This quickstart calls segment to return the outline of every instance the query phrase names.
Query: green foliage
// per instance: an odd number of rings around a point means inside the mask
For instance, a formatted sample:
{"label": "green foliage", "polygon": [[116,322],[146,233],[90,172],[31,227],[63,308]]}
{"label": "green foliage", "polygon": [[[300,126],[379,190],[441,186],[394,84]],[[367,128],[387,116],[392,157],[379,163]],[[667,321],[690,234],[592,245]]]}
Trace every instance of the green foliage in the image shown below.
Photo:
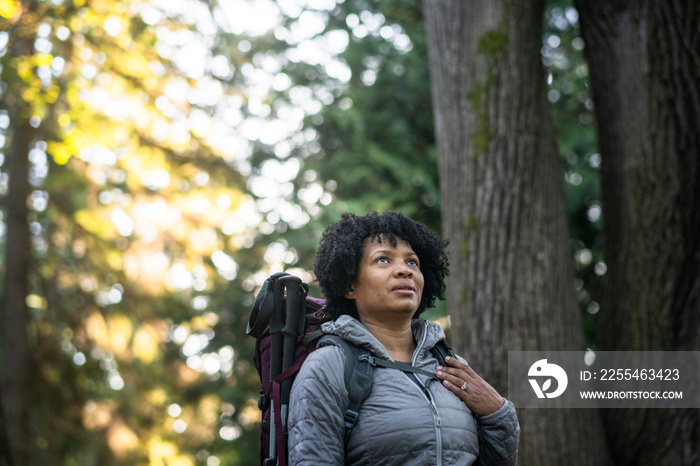
{"label": "green foliage", "polygon": [[[29,334],[32,383],[28,388],[31,438],[29,464],[205,464],[210,457],[231,464],[252,464],[257,456],[257,383],[251,370],[252,342],[243,332],[255,281],[252,277],[263,263],[253,202],[227,148],[218,141],[213,118],[221,109],[218,104],[243,93],[242,85],[216,78],[207,32],[200,31],[210,7],[201,3],[197,21],[186,12],[163,11],[152,5],[118,1],[76,2],[36,2],[30,10],[22,4],[4,20],[0,39],[8,44],[0,53],[2,142],[9,148],[10,129],[26,115],[16,113],[18,98],[31,109],[30,122],[35,129],[30,158],[32,257]],[[209,56],[200,79],[180,56],[191,43],[202,43],[201,53]],[[26,58],[7,53],[27,32],[36,31],[37,39]],[[0,201],[5,204],[6,179]]]}
{"label": "green foliage", "polygon": [[565,183],[566,208],[571,238],[572,252],[576,267],[576,288],[581,308],[586,343],[592,347],[601,295],[601,279],[606,270],[600,237],[602,216],[599,171],[601,160],[597,150],[596,132],[594,123],[592,98],[588,88],[588,70],[583,54],[583,44],[578,27],[578,15],[570,0],[549,1],[546,12],[543,39],[543,59],[550,76],[548,97],[552,104],[558,149],[560,154]]}
{"label": "green foliage", "polygon": [[[347,82],[331,76],[321,67],[311,68],[294,64],[287,73],[296,77],[303,73],[299,84],[312,87],[325,86],[332,94],[318,113],[307,117],[303,126],[315,136],[307,147],[300,147],[291,154],[302,160],[303,166],[295,183],[298,191],[309,186],[308,176],[312,172],[311,183],[321,183],[335,201],[328,211],[331,219],[340,211],[366,212],[376,210],[400,210],[423,221],[439,231],[439,192],[432,120],[429,73],[427,62],[425,37],[419,1],[393,1],[388,2],[346,2],[338,4],[328,15],[326,28],[320,35],[327,36],[339,32],[348,38],[348,44],[336,57],[351,71]],[[262,150],[255,155],[259,165],[274,155]],[[311,259],[302,259],[308,265]]]}

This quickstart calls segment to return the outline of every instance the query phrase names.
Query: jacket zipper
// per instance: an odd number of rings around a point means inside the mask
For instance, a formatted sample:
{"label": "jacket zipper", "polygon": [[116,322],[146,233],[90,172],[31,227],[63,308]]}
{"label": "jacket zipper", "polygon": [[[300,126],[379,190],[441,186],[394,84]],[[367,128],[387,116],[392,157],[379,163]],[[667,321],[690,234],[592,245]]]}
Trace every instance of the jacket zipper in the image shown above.
{"label": "jacket zipper", "polygon": [[[426,384],[422,384],[416,374],[405,374],[417,384],[430,405],[432,411],[434,423],[436,439],[436,466],[442,466],[442,438],[441,433],[442,421],[432,395],[428,389]],[[420,349],[424,346],[427,335],[427,330],[424,326],[421,339],[412,358],[412,365],[416,364],[416,359]]]}

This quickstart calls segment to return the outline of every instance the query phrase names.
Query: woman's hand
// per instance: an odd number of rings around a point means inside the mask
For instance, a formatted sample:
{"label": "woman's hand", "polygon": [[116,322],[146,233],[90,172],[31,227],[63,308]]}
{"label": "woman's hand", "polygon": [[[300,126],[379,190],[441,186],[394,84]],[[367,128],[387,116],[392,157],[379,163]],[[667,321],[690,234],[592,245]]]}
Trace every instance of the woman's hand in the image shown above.
{"label": "woman's hand", "polygon": [[446,387],[456,395],[469,407],[472,412],[478,416],[485,416],[494,413],[503,406],[505,402],[504,398],[490,385],[483,379],[468,365],[455,358],[450,357],[446,357],[446,362],[450,367],[438,366],[436,376],[442,381],[444,386]]}

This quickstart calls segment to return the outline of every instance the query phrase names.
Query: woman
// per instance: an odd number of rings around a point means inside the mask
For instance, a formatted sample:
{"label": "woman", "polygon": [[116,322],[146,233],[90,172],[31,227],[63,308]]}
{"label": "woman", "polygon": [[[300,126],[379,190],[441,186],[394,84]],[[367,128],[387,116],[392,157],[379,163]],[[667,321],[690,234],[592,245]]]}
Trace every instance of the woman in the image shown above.
{"label": "woman", "polygon": [[375,369],[371,394],[362,404],[358,421],[345,445],[343,414],[348,403],[343,374],[345,355],[341,348],[330,343],[312,352],[302,367],[292,388],[289,417],[289,460],[294,465],[468,465],[477,463],[491,465],[516,465],[520,430],[514,406],[502,397],[461,359],[447,358],[445,367],[437,367],[437,361],[429,351],[445,335],[439,325],[417,318],[438,299],[444,299],[448,261],[441,242],[427,227],[397,212],[359,216],[348,214],[325,231],[316,255],[314,271],[327,301],[327,309],[336,320],[323,325],[324,331],[367,349],[376,357],[405,363],[437,374],[434,378],[384,367]]}

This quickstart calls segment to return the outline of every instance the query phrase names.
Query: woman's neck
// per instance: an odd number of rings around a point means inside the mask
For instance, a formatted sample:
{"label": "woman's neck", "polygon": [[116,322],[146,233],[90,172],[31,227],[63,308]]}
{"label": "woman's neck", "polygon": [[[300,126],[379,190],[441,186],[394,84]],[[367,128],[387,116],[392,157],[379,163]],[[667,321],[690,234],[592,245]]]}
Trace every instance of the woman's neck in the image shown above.
{"label": "woman's neck", "polygon": [[412,360],[413,353],[416,347],[411,327],[410,321],[396,325],[386,325],[382,323],[361,319],[362,323],[375,338],[383,345],[390,355],[395,361],[408,362]]}

